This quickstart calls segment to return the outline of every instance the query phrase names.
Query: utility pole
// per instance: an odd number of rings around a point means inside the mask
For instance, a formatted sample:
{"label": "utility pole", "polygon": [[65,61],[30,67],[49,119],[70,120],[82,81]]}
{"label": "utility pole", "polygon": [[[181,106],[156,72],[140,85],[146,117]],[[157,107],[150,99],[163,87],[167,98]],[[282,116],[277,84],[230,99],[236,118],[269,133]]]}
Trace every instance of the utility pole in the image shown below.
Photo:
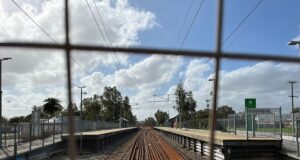
{"label": "utility pole", "polygon": [[81,95],[80,93],[81,96],[80,97],[80,152],[82,149],[82,97],[85,92],[83,92],[83,88],[86,88],[86,86],[81,86],[77,88],[80,88],[81,93],[80,91]]}
{"label": "utility pole", "polygon": [[298,96],[294,96],[294,92],[293,88],[295,83],[297,83],[297,81],[289,81],[289,84],[291,84],[291,96],[288,97],[291,97],[292,101],[292,126],[293,130],[292,128],[293,134],[294,137],[295,135],[295,131],[294,133],[295,129],[295,122],[294,117],[295,119],[294,112],[294,98],[296,97],[297,99]]}
{"label": "utility pole", "polygon": [[113,109],[112,107],[113,111],[113,124],[115,121],[115,103],[113,101]]}
{"label": "utility pole", "polygon": [[210,100],[208,99],[206,99],[207,106],[207,110],[209,110],[209,104]]}
{"label": "utility pole", "polygon": [[2,121],[3,117],[2,116],[2,61],[13,59],[9,57],[7,58],[1,58],[0,61],[0,150],[2,147],[2,126],[3,128],[2,124],[3,126]]}
{"label": "utility pole", "polygon": [[80,101],[81,99],[80,104],[80,118],[82,114],[82,100],[83,94],[87,94],[84,92],[83,93],[83,88],[86,88],[86,86],[81,86],[77,88],[80,88],[81,92]]}

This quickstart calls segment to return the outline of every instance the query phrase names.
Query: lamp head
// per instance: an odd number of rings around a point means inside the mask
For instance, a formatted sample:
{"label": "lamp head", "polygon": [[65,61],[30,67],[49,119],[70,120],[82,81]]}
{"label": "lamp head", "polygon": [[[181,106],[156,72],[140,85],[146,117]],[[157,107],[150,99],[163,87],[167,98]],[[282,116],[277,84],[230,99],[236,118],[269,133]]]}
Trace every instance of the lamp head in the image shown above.
{"label": "lamp head", "polygon": [[1,61],[13,59],[10,57],[3,57],[5,58],[0,59]]}
{"label": "lamp head", "polygon": [[289,40],[288,45],[295,45],[299,44],[300,46],[300,41],[290,41]]}

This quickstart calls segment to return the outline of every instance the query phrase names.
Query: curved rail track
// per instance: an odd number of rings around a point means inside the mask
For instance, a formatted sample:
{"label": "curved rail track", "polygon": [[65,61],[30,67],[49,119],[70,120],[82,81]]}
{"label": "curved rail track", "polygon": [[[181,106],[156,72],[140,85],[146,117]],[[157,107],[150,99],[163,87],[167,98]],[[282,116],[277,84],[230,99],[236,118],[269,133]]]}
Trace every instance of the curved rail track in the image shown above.
{"label": "curved rail track", "polygon": [[171,145],[161,137],[153,130],[149,128],[145,128],[147,129],[143,129],[137,134],[139,134],[138,138],[135,141],[129,152],[125,157],[124,159],[131,160],[184,160],[189,159],[184,156],[184,155],[180,153]]}

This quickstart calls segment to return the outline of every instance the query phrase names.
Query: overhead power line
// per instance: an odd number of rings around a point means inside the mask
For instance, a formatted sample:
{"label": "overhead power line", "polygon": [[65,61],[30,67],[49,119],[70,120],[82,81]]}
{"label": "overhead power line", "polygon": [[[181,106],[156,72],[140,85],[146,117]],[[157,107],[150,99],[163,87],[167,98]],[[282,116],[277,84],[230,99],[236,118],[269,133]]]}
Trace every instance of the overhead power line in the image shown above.
{"label": "overhead power line", "polygon": [[175,49],[179,41],[181,35],[183,31],[183,29],[187,21],[189,15],[192,9],[191,9],[193,5],[194,0],[192,0],[189,6],[185,16],[184,19],[184,20],[180,28],[179,33],[177,36],[176,41],[174,47]]}
{"label": "overhead power line", "polygon": [[[103,20],[97,6],[94,0],[93,1],[94,4],[96,8],[96,11],[99,17],[103,27],[104,31],[104,33],[103,33],[100,27],[100,25],[99,25],[96,17],[92,10],[92,9],[88,1],[89,0],[86,0],[86,2],[88,6],[89,10],[93,17],[93,19],[97,26],[99,32],[102,38],[105,42],[105,43],[107,46],[111,46],[112,48],[112,43],[108,33],[107,31]],[[124,74],[121,70],[119,62],[118,63],[117,55],[112,55],[111,55],[112,58],[115,66],[117,70],[119,70],[124,83],[124,87],[127,88],[125,84],[126,80],[125,80],[126,78]],[[106,34],[106,38],[105,38],[104,34],[105,33]],[[117,53],[113,52],[111,53],[115,54]],[[106,39],[107,37],[108,41]],[[117,56],[115,57],[113,56]]]}
{"label": "overhead power line", "polygon": [[[222,43],[223,46],[233,35],[246,21],[257,9],[261,4],[262,4],[263,0],[260,0],[251,10],[242,20],[234,29],[229,35],[229,36],[225,38],[225,39]],[[199,6],[199,7],[188,30],[186,33],[186,36],[185,34],[184,39],[180,46],[179,51],[182,48],[187,38],[194,23],[196,18],[198,15],[202,5],[203,5],[204,0],[203,0]],[[163,88],[165,86],[167,82],[164,82],[163,84]],[[232,45],[233,42],[228,46],[228,47]],[[245,30],[249,28],[248,26]],[[161,91],[161,87],[159,91]]]}
{"label": "overhead power line", "polygon": [[[191,30],[192,26],[193,26],[196,19],[199,14],[201,9],[203,5],[205,0],[202,0],[195,14],[191,23],[188,28],[187,32],[185,33],[184,38],[180,46],[179,45],[179,50],[181,50]],[[193,5],[192,5],[194,1],[192,1],[185,16],[184,21],[179,32],[180,32],[177,37],[177,39],[174,47],[176,48],[177,45],[179,41],[180,37],[180,35],[181,35],[186,22],[187,22],[188,15],[190,14],[191,9]],[[168,74],[165,79],[162,85],[157,93],[160,94],[162,89],[165,88],[166,85],[171,73],[169,71]]]}
{"label": "overhead power line", "polygon": [[[98,15],[103,26],[103,28],[109,43],[111,47],[113,46],[112,43],[111,39],[107,31],[107,28],[102,17],[98,8],[96,4],[95,0],[93,0],[93,3],[96,9],[96,11]],[[125,85],[126,80],[128,83],[128,80],[124,74],[121,70],[120,67],[121,69],[120,65],[121,66],[119,61],[118,58],[117,54],[114,52],[113,51],[115,58],[112,56],[114,62],[117,69],[118,70],[119,70],[123,78],[124,82]]]}
{"label": "overhead power line", "polygon": [[242,38],[242,35],[252,26],[250,25],[249,25],[246,27],[241,31],[239,31],[241,32],[230,41],[232,42],[228,44],[225,48],[230,48],[241,36]]}
{"label": "overhead power line", "polygon": [[23,8],[16,2],[14,1],[16,0],[12,0],[13,3],[27,16],[40,30],[45,34],[56,44],[58,43],[51,37],[49,33],[42,28],[40,24],[35,21]]}
{"label": "overhead power line", "polygon": [[[12,1],[17,7],[18,8],[34,23],[52,42],[53,40],[53,43],[58,44],[56,40],[44,29],[43,28],[40,24],[33,19],[15,0],[12,0]],[[93,79],[99,83],[101,83],[97,80],[92,76],[91,75],[83,66],[84,65],[81,65],[72,55],[71,58],[79,67],[80,68],[87,74],[93,78],[91,79]]]}
{"label": "overhead power line", "polygon": [[199,14],[205,0],[202,0],[198,8],[196,13],[193,18],[192,22],[189,27],[187,31],[181,44],[179,49],[181,49],[183,46],[191,30],[192,26],[193,26],[196,19]]}
{"label": "overhead power line", "polygon": [[255,12],[258,7],[262,4],[263,0],[260,0],[252,9],[242,20],[234,29],[229,35],[222,43],[222,45],[226,43],[238,29],[242,26],[251,15]]}

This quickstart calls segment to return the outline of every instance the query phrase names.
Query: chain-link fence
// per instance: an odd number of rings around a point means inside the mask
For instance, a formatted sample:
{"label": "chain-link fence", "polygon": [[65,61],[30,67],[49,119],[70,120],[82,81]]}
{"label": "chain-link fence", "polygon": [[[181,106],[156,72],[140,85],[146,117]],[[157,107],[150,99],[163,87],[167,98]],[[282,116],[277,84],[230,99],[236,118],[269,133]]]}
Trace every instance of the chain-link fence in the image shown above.
{"label": "chain-link fence", "polygon": [[[9,155],[14,155],[20,150],[26,150],[30,151],[34,148],[44,147],[46,145],[53,144],[60,141],[63,134],[68,133],[69,121],[65,120],[58,122],[46,120],[40,123],[23,122],[17,123],[7,123],[3,124],[0,127],[2,130],[2,145],[3,149],[0,151],[0,155],[5,155],[5,152]],[[75,122],[75,128],[74,132],[78,134],[81,132],[99,130],[116,128],[120,127],[119,123],[115,123],[102,121],[89,121],[77,119]]]}
{"label": "chain-link fence", "polygon": [[[296,135],[297,137],[296,131],[299,126],[295,123],[295,127],[293,130],[293,121],[290,119],[283,119],[282,117],[281,108],[259,108],[257,109],[248,109],[248,117],[246,120],[246,114],[245,112],[234,114],[230,114],[225,118],[220,118],[216,120],[216,126],[215,130],[226,132],[231,134],[246,135],[248,130],[248,137],[269,137],[280,138],[280,139],[296,141]],[[200,129],[205,130],[209,129],[209,119],[193,119],[186,121],[182,122],[182,127],[185,128]],[[284,115],[289,117],[288,113]]]}

